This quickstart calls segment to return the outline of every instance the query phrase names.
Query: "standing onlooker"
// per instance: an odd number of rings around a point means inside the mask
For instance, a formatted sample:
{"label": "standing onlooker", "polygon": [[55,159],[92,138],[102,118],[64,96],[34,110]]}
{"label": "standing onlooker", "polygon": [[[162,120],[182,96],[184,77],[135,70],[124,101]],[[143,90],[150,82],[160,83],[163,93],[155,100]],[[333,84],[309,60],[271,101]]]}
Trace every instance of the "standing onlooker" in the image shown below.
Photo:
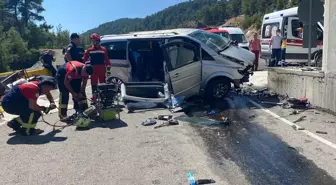
{"label": "standing onlooker", "polygon": [[277,29],[276,31],[276,35],[274,35],[272,36],[270,41],[269,48],[271,48],[272,49],[271,62],[269,65],[269,67],[279,66],[281,59],[281,48],[282,38],[280,34],[280,29]]}
{"label": "standing onlooker", "polygon": [[43,54],[40,58],[40,60],[43,65],[43,67],[44,67],[52,72],[52,76],[55,77],[57,71],[53,65],[52,64],[53,61],[55,60],[54,57],[55,52],[51,50],[48,50],[47,52]]}
{"label": "standing onlooker", "polygon": [[259,58],[261,50],[261,44],[260,40],[258,36],[258,33],[254,33],[253,37],[254,35],[253,41],[252,39],[249,43],[249,47],[251,51],[255,54],[254,69],[256,71],[258,70]]}
{"label": "standing onlooker", "polygon": [[80,42],[80,38],[78,34],[76,33],[72,33],[70,37],[71,42],[69,44],[65,52],[65,56],[64,58],[65,62],[72,61],[78,61],[83,63],[84,48],[79,47]]}

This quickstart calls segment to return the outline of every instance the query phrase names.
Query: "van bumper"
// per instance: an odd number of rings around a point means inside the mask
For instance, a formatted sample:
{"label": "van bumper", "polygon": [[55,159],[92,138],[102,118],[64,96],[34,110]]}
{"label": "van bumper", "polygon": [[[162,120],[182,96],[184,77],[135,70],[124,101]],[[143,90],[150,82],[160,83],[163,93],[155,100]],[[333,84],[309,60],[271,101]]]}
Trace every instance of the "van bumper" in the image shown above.
{"label": "van bumper", "polygon": [[254,74],[252,70],[253,66],[248,66],[243,70],[238,70],[238,72],[244,77],[238,80],[233,80],[233,83],[236,88],[239,88],[240,86],[240,84],[242,84],[246,82],[249,82],[250,75],[251,76]]}

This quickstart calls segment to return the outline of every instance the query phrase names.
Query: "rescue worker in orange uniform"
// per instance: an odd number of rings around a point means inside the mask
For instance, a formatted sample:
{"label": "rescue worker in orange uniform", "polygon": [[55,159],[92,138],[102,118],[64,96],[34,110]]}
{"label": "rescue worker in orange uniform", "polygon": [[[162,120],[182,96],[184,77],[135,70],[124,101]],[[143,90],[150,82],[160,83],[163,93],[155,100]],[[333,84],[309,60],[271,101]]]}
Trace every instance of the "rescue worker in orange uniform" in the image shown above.
{"label": "rescue worker in orange uniform", "polygon": [[93,66],[94,72],[91,76],[91,81],[92,93],[94,93],[97,89],[98,82],[99,83],[105,83],[107,73],[109,76],[110,72],[111,64],[109,58],[106,48],[100,45],[100,35],[93,33],[90,38],[92,43],[92,47],[88,48],[84,55],[83,60],[84,62],[88,62]]}

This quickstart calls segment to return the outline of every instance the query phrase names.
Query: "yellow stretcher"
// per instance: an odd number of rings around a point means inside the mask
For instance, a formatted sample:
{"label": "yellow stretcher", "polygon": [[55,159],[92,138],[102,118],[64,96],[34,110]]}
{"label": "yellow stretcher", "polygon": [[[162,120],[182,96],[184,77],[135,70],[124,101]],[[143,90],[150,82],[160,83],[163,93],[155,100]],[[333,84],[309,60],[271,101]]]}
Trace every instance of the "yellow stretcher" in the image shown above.
{"label": "yellow stretcher", "polygon": [[[37,69],[25,70],[25,69],[12,72],[10,72],[0,73],[0,80],[1,78],[0,87],[0,91],[4,91],[3,92],[7,89],[7,85],[12,83],[17,80],[21,78],[27,78],[25,79],[35,76],[39,76],[41,75],[50,76],[53,74],[48,69],[44,68],[39,68],[41,69]],[[3,113],[4,111],[0,103],[0,115],[3,116]],[[3,94],[2,92],[1,95]],[[1,104],[1,100],[0,102]]]}

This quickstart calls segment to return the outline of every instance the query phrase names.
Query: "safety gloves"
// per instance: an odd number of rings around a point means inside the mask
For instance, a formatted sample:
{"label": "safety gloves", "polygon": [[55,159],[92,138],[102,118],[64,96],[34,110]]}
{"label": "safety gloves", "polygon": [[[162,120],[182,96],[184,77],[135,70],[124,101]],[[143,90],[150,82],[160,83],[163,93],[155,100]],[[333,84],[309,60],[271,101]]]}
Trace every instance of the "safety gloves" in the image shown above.
{"label": "safety gloves", "polygon": [[108,66],[106,68],[106,78],[107,78],[111,76],[111,68],[112,67]]}

